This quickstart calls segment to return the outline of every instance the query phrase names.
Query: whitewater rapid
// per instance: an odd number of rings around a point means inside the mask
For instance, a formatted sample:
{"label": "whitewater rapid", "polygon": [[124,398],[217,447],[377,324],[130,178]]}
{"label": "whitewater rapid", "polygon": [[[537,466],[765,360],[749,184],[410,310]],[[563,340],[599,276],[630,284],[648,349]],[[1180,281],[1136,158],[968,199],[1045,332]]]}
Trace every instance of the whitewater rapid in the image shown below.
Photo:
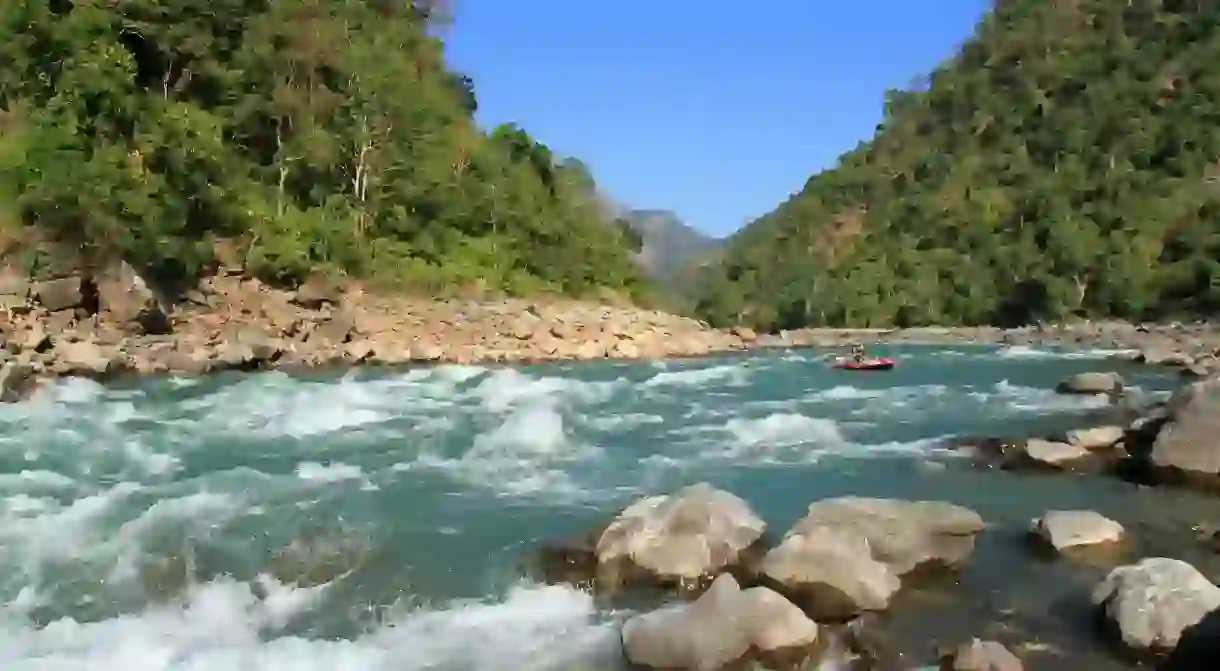
{"label": "whitewater rapid", "polygon": [[[1062,411],[1087,411],[1105,401],[1067,397],[1003,376],[1005,368],[968,382],[827,378],[814,353],[699,361],[511,368],[448,366],[392,372],[359,371],[337,378],[295,378],[277,372],[224,379],[173,379],[108,389],[83,379],[58,381],[28,402],[0,407],[0,669],[42,671],[421,670],[606,668],[619,665],[615,623],[628,614],[601,611],[587,594],[569,588],[533,584],[504,570],[511,540],[481,546],[475,528],[494,528],[494,516],[544,532],[565,515],[612,510],[635,497],[720,473],[754,469],[835,468],[834,463],[904,456],[925,459],[955,457],[942,443],[957,418],[992,414],[1016,421]],[[1012,349],[1002,353],[955,349],[928,351],[925,366],[941,358],[960,368],[973,358],[1006,367],[1014,359],[1055,360],[1087,355]],[[290,579],[284,559],[327,566],[310,580]],[[482,571],[448,577],[445,543],[464,549],[461,566]],[[330,534],[325,558],[319,541],[300,541],[312,533]]]}

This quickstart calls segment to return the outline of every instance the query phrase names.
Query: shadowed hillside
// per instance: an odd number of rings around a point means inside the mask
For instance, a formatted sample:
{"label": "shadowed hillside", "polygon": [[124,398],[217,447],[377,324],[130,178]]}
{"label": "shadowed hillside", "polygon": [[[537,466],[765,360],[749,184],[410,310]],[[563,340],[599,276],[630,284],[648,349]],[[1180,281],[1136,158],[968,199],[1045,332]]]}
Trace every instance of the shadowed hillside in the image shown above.
{"label": "shadowed hillside", "polygon": [[721,244],[720,240],[704,234],[682,222],[674,213],[664,210],[632,210],[623,215],[630,226],[642,237],[642,248],[637,257],[638,261],[646,268],[651,275],[663,281],[672,281],[686,263],[716,248]]}

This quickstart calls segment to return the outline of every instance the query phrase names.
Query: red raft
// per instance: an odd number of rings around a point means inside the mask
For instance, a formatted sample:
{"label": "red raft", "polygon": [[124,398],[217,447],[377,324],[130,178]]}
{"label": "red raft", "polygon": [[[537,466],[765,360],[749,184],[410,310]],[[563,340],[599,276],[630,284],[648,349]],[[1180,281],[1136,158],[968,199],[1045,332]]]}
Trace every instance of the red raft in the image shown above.
{"label": "red raft", "polygon": [[838,360],[832,363],[833,367],[849,370],[868,371],[873,371],[890,370],[896,365],[895,361],[888,358],[880,357],[867,359],[858,362],[854,360]]}

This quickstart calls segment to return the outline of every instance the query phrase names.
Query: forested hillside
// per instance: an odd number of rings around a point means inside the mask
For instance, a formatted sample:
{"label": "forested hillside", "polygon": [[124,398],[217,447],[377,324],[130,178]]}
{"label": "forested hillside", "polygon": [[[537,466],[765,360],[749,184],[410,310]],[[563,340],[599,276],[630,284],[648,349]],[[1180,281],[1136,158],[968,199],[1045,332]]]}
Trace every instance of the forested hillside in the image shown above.
{"label": "forested hillside", "polygon": [[232,240],[253,272],[288,282],[325,266],[414,291],[560,291],[578,295],[604,286],[628,294],[640,287],[626,230],[603,221],[592,178],[579,162],[562,160],[519,128],[507,125],[483,134],[472,121],[477,102],[469,79],[445,67],[442,41],[428,33],[434,9],[418,0],[8,0],[0,4],[0,224],[8,248],[27,238],[54,239],[97,259],[124,258],[158,277],[189,276],[212,263],[214,239]]}
{"label": "forested hillside", "polygon": [[1215,315],[1220,304],[1220,3],[1196,0],[998,0],[970,40],[917,91],[890,91],[877,136],[840,158],[837,167],[813,176],[800,192],[732,238],[723,261],[703,272],[698,315],[720,325],[741,321],[766,328],[830,325],[1017,323],[1079,314],[1133,318]]}

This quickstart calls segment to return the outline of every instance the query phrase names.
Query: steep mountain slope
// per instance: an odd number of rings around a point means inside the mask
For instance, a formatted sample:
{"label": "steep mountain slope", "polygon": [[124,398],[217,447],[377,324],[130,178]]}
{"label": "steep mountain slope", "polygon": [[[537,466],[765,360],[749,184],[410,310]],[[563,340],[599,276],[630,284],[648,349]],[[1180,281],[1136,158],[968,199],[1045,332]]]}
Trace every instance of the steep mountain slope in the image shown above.
{"label": "steep mountain slope", "polygon": [[325,266],[395,287],[436,294],[460,290],[587,293],[605,288],[630,294],[642,285],[621,227],[605,226],[592,179],[578,162],[561,161],[521,129],[508,125],[483,134],[471,118],[477,104],[470,80],[446,67],[442,41],[429,34],[435,0],[380,1],[348,0],[135,0],[124,1],[10,0],[0,4],[0,220],[6,240],[32,232],[67,243],[91,257],[127,259],[153,277],[190,275],[212,263],[216,239],[234,242],[250,268],[267,278],[290,281]]}
{"label": "steep mountain slope", "polygon": [[745,322],[768,329],[820,324],[1010,323],[1059,318],[1071,313],[1132,318],[1213,314],[1220,308],[1220,68],[1220,4],[1195,0],[999,0],[960,51],[933,74],[925,91],[889,91],[884,120],[873,139],[841,157],[836,167],[812,177],[799,193],[731,238],[722,261],[703,275],[696,313],[714,323]]}
{"label": "steep mountain slope", "polygon": [[672,280],[684,265],[696,257],[716,248],[721,244],[721,240],[704,234],[681,221],[674,213],[666,210],[630,210],[621,216],[641,236],[642,247],[636,258],[654,278],[664,281]]}

